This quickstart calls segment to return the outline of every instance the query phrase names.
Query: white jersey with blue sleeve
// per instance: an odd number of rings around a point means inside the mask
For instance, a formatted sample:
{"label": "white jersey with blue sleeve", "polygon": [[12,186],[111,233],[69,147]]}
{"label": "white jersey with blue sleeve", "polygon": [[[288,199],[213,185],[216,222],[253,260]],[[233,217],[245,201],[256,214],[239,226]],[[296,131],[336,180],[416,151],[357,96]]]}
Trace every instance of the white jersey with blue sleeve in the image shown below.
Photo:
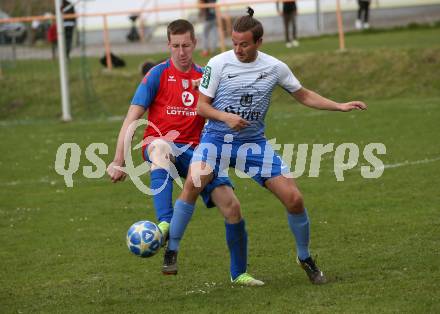
{"label": "white jersey with blue sleeve", "polygon": [[297,91],[302,87],[300,83],[286,64],[275,58],[259,51],[256,60],[250,63],[244,63],[239,61],[232,50],[230,50],[214,57],[210,60],[205,68],[199,91],[203,94],[213,99],[212,105],[215,109],[236,114],[249,121],[250,125],[239,131],[232,130],[226,123],[216,120],[209,120],[203,131],[214,135],[232,134],[237,141],[254,141],[264,138],[264,120],[269,107],[273,90],[278,84],[289,93]]}

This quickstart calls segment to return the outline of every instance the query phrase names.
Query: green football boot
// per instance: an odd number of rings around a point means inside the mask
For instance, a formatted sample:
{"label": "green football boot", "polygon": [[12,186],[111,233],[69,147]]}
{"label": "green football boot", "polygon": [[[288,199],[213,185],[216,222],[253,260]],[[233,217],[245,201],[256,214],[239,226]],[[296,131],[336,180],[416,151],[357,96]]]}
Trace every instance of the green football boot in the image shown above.
{"label": "green football boot", "polygon": [[234,285],[247,286],[263,286],[264,284],[264,282],[256,279],[251,276],[251,275],[247,273],[244,273],[240,275],[234,280],[233,281],[231,277],[231,281]]}
{"label": "green football boot", "polygon": [[167,221],[162,221],[157,225],[161,231],[163,236],[162,245],[163,248],[165,246],[167,242],[169,237],[169,233],[170,223],[166,222]]}

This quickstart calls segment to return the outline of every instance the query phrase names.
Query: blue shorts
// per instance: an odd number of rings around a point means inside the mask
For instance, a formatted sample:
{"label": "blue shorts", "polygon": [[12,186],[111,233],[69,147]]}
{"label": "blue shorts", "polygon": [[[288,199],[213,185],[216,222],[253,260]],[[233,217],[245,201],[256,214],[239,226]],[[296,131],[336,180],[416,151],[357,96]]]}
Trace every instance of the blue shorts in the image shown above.
{"label": "blue shorts", "polygon": [[201,138],[201,142],[194,152],[192,162],[203,161],[210,165],[214,172],[216,178],[228,177],[228,168],[232,167],[246,174],[246,176],[237,171],[238,177],[250,177],[263,187],[266,180],[281,175],[289,175],[290,169],[273,149],[266,139],[262,139],[258,141],[247,143],[246,142],[232,141],[232,135],[226,135],[225,137],[204,133]]}
{"label": "blue shorts", "polygon": [[[175,159],[175,163],[174,163],[180,177],[186,178],[188,173],[189,168],[194,151],[194,147],[190,147],[185,150],[181,148],[187,145],[183,144],[175,143],[174,144],[170,143],[172,148]],[[229,187],[234,188],[229,178],[227,177],[215,177],[204,189],[201,193],[201,196],[207,208],[216,207],[211,198],[211,193],[216,187],[224,185],[231,186]],[[151,163],[148,154],[148,149],[144,149],[144,156],[145,160]]]}

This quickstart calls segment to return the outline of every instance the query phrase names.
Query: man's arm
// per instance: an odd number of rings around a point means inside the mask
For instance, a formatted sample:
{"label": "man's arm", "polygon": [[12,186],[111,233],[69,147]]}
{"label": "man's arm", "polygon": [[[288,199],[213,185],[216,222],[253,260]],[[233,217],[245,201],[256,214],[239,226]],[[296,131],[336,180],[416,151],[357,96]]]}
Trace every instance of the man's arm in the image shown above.
{"label": "man's arm", "polygon": [[125,178],[125,173],[115,168],[115,166],[124,166],[125,162],[124,155],[124,141],[127,130],[130,124],[143,116],[146,111],[144,107],[136,105],[130,105],[129,109],[122,125],[118,138],[117,143],[116,150],[113,162],[107,167],[107,172],[111,179],[113,183],[119,181],[123,181]]}
{"label": "man's arm", "polygon": [[306,106],[313,108],[322,110],[343,111],[345,112],[353,110],[363,110],[367,109],[367,105],[361,101],[352,101],[344,103],[338,103],[322,96],[313,91],[307,89],[303,87],[291,94],[296,100]]}
{"label": "man's arm", "polygon": [[212,103],[212,98],[205,95],[199,92],[199,97],[197,107],[197,114],[207,119],[223,121],[225,123],[233,130],[238,131],[251,124],[246,120],[235,114],[224,112],[213,108]]}

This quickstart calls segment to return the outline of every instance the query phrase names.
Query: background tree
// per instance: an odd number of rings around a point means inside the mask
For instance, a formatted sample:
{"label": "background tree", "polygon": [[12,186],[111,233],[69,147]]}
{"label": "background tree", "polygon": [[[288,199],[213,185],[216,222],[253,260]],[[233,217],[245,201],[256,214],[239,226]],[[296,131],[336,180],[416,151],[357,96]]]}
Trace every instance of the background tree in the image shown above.
{"label": "background tree", "polygon": [[42,15],[46,12],[54,12],[54,0],[13,0],[15,1],[7,0],[0,0],[0,9],[8,14],[13,17],[27,16],[38,15]]}

